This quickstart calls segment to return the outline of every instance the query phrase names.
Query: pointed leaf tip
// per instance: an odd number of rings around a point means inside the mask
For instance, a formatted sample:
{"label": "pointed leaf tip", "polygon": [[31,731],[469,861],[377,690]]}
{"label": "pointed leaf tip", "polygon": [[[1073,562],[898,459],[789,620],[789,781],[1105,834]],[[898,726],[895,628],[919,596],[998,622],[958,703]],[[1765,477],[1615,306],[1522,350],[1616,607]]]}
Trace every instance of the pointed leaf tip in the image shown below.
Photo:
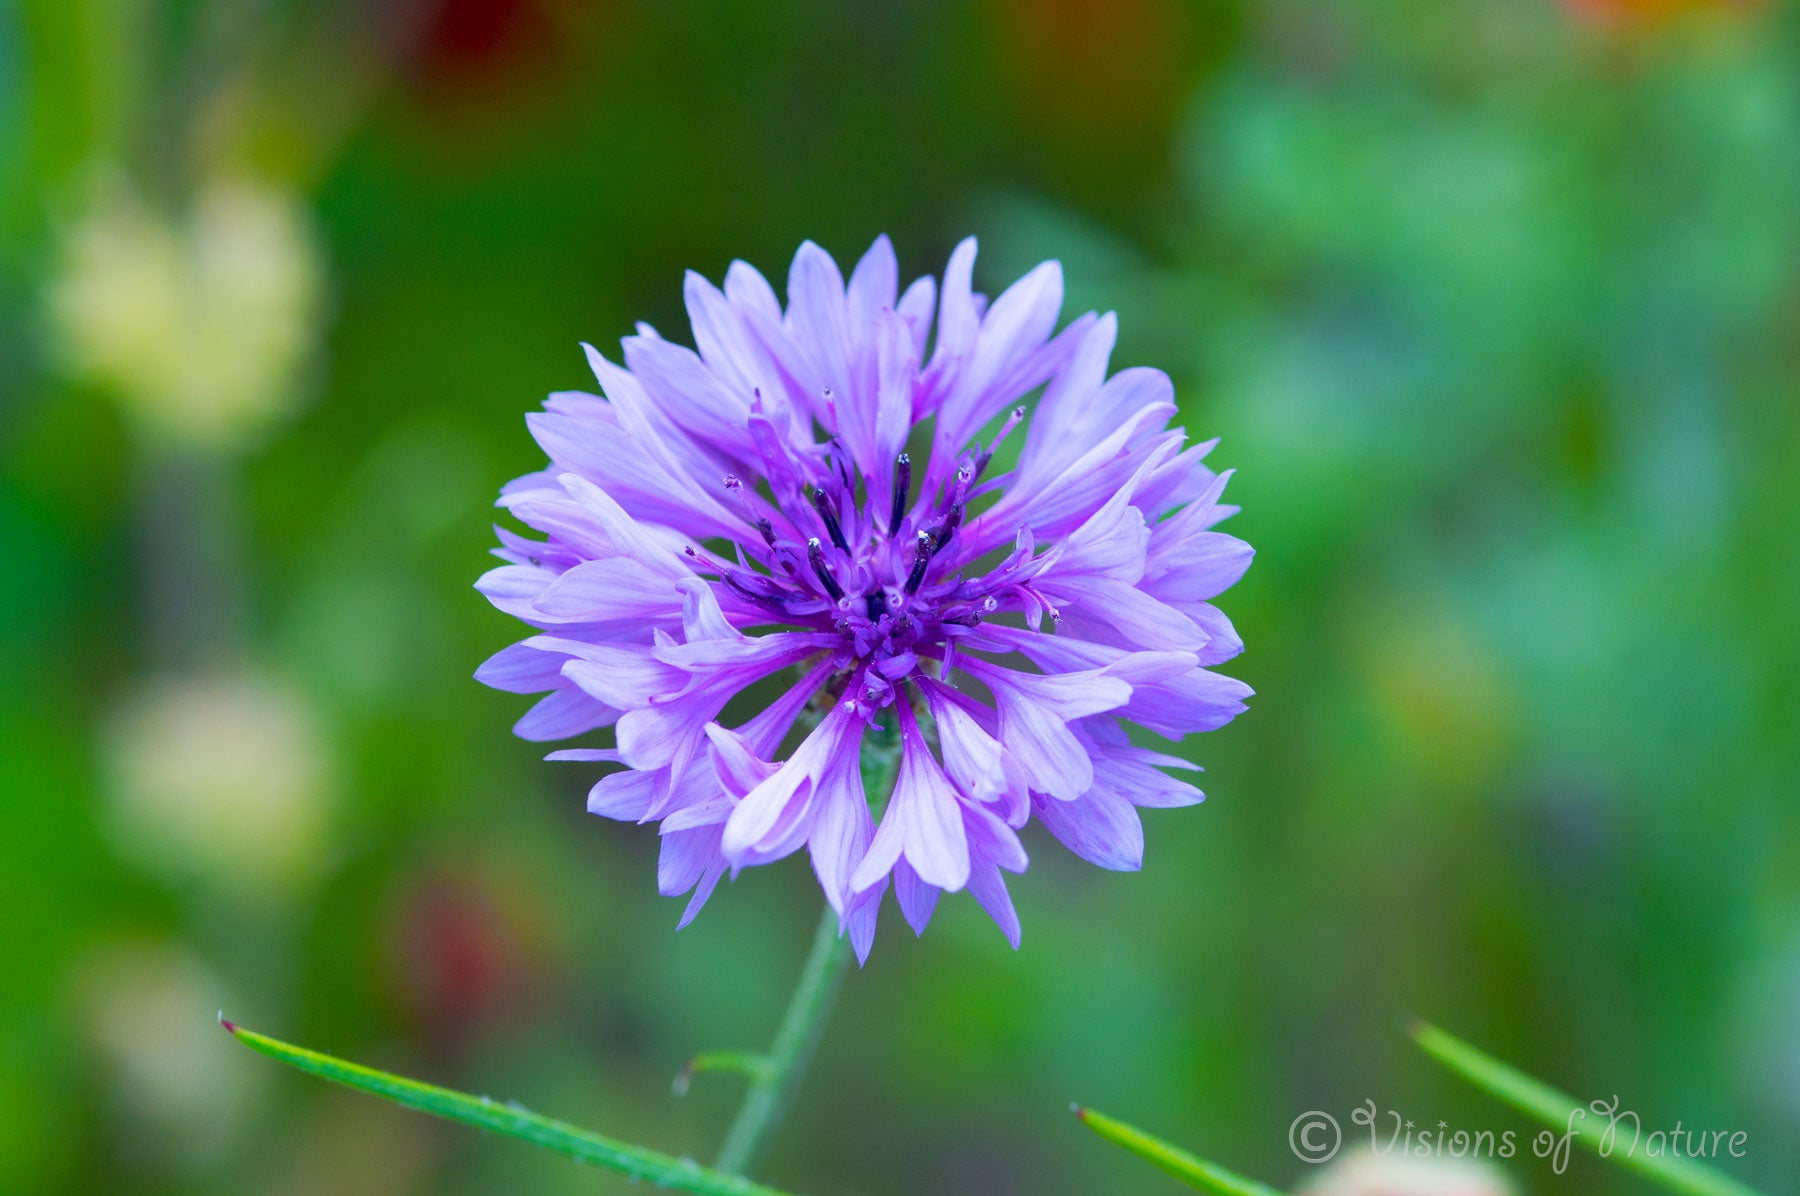
{"label": "pointed leaf tip", "polygon": [[1220,1196],[1283,1196],[1279,1192],[1257,1181],[1236,1174],[1208,1160],[1203,1159],[1131,1125],[1077,1104],[1071,1106],[1084,1125],[1100,1137],[1133,1153],[1194,1189]]}
{"label": "pointed leaf tip", "polygon": [[239,1031],[239,1027],[225,1017],[221,1009],[217,1015],[217,1019],[220,1026],[229,1034],[235,1037]]}

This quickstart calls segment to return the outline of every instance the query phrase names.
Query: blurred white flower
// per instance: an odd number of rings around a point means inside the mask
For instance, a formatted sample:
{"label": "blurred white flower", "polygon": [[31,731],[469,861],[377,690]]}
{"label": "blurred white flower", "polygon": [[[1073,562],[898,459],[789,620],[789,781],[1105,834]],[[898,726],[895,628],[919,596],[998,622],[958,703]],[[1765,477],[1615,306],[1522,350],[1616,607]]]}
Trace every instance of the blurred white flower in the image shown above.
{"label": "blurred white flower", "polygon": [[1515,1187],[1500,1170],[1475,1160],[1438,1157],[1419,1157],[1402,1153],[1399,1149],[1382,1155],[1366,1149],[1346,1154],[1322,1172],[1308,1185],[1300,1190],[1302,1196],[1515,1196]]}
{"label": "blurred white flower", "polygon": [[296,376],[314,346],[321,310],[323,258],[295,197],[269,187],[240,180],[213,181],[201,189],[184,223],[178,225],[152,210],[128,184],[114,175],[97,184],[85,209],[66,231],[48,299],[55,338],[70,371],[110,389],[133,418],[154,432],[187,444],[233,447],[248,443],[292,411],[297,399]]}
{"label": "blurred white flower", "polygon": [[203,1165],[218,1158],[255,1111],[265,1076],[217,1026],[214,1013],[227,999],[220,982],[191,951],[181,945],[148,941],[115,943],[99,949],[75,970],[76,996],[84,1035],[104,1073],[109,1099],[137,1147],[167,1163],[185,1166]]}
{"label": "blurred white flower", "polygon": [[299,693],[264,675],[228,673],[152,680],[127,699],[107,728],[104,747],[110,778],[112,828],[119,852],[175,879],[197,879],[242,895],[280,896],[317,869],[331,812],[327,750]]}

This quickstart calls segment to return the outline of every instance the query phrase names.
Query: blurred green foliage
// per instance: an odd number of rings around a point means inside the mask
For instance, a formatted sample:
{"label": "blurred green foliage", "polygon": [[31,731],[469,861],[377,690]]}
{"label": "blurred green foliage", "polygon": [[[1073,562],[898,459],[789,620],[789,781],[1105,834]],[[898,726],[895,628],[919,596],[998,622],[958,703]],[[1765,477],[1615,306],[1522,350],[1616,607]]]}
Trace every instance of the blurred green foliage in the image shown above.
{"label": "blurred green foliage", "polygon": [[[1196,436],[1217,435],[1258,563],[1226,603],[1250,649],[1228,668],[1260,693],[1240,722],[1183,746],[1209,767],[1206,805],[1152,817],[1142,874],[1101,874],[1034,836],[1017,955],[965,899],[948,900],[921,942],[893,915],[844,1001],[766,1174],[778,1186],[819,1193],[1168,1191],[1069,1124],[1071,1097],[1195,1142],[1284,1188],[1307,1179],[1285,1137],[1296,1113],[1376,1102],[1426,1123],[1523,1128],[1408,1050],[1396,1026],[1407,1010],[1438,1019],[1578,1097],[1619,1094],[1646,1117],[1749,1132],[1749,1157],[1727,1168],[1770,1190],[1800,1171],[1800,438],[1800,23],[1788,5],[1523,0],[1246,0],[791,6],[462,0],[428,3],[20,0],[0,6],[0,452],[0,1192],[439,1193],[617,1191],[616,1181],[278,1074],[216,1032],[216,1008],[331,1053],[502,1098],[673,1153],[710,1157],[738,1091],[735,1078],[703,1076],[679,1102],[667,1084],[693,1051],[765,1043],[816,918],[817,891],[801,861],[744,876],[678,936],[679,903],[655,897],[654,834],[585,816],[586,766],[547,764],[506,730],[524,705],[469,678],[516,630],[475,595],[498,485],[540,463],[520,417],[549,391],[587,385],[578,340],[605,345],[643,319],[676,336],[683,268],[717,277],[739,255],[778,277],[803,237],[848,258],[887,230],[911,273],[936,272],[959,235],[978,232],[990,288],[1046,256],[1065,262],[1073,307],[1120,311],[1120,363],[1168,368]],[[67,238],[102,173],[178,222],[211,177],[251,178],[298,200],[331,295],[289,419],[237,452],[194,455],[137,431],[118,395],[68,369],[47,314]],[[318,753],[276,798],[320,803],[330,832],[299,879],[160,865],[118,806],[206,754],[123,715],[151,677],[259,676],[266,719],[198,700],[200,727],[244,745],[240,776],[258,793],[273,754]],[[1527,1156],[1512,1167],[1533,1190],[1634,1191],[1586,1157],[1560,1177]],[[142,740],[175,745],[135,773],[115,757]],[[252,853],[259,819],[239,813],[226,847]]]}

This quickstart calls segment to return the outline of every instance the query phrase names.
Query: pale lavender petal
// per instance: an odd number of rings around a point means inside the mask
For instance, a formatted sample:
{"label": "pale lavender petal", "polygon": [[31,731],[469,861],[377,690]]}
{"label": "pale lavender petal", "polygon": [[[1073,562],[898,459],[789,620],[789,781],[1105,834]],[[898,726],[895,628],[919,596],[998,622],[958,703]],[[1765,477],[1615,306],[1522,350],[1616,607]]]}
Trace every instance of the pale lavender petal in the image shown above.
{"label": "pale lavender petal", "polygon": [[1092,761],[1067,724],[1070,720],[1115,709],[1130,700],[1133,688],[1123,680],[1105,675],[1099,670],[1049,675],[1029,674],[971,660],[963,666],[991,687],[998,701],[1001,744],[1028,779],[1032,789],[1066,799],[1076,797],[1093,783]]}
{"label": "pale lavender petal", "polygon": [[946,269],[940,297],[935,345],[927,371],[919,405],[915,409],[915,419],[934,413],[946,388],[946,383],[973,349],[980,323],[972,289],[972,272],[977,250],[976,240],[971,236],[957,245]]}
{"label": "pale lavender petal", "polygon": [[988,801],[998,796],[1004,785],[1004,772],[1001,765],[1002,750],[999,741],[987,732],[963,703],[969,701],[930,679],[922,679],[920,685],[934,720],[945,769],[960,791],[978,801]]}
{"label": "pale lavender petal", "polygon": [[904,917],[916,935],[922,935],[927,926],[934,911],[940,890],[920,879],[903,857],[895,864],[893,875],[896,896]]}
{"label": "pale lavender petal", "polygon": [[848,322],[852,330],[863,332],[870,328],[882,312],[895,308],[898,292],[898,262],[891,240],[884,234],[878,236],[854,268],[846,289]]}
{"label": "pale lavender petal", "polygon": [[843,915],[853,896],[849,879],[866,852],[875,831],[866,798],[859,758],[848,752],[841,752],[818,784],[816,815],[808,842],[810,855],[819,884],[833,908]]}
{"label": "pale lavender petal", "polygon": [[914,281],[900,298],[896,311],[902,318],[910,334],[912,354],[915,358],[923,359],[929,335],[933,310],[936,305],[936,282],[931,276],[924,276]]}
{"label": "pale lavender petal", "polygon": [[[809,241],[802,244],[793,261],[788,282],[787,326],[809,369],[801,381],[822,396],[827,389],[848,399],[850,386],[850,353],[848,316],[844,280],[835,262],[822,248]],[[824,412],[822,403],[815,409]]]}
{"label": "pale lavender petal", "polygon": [[[1117,337],[1117,318],[1109,312],[1086,327],[1074,341],[1068,361],[1047,388],[1031,422],[1017,467],[1019,484],[1027,486],[1054,478],[1076,460],[1095,437],[1087,433],[1094,423],[1088,414],[1105,380],[1105,372]],[[1102,436],[1111,430],[1110,424],[1099,431]]]}
{"label": "pale lavender petal", "polygon": [[755,459],[738,430],[750,417],[750,392],[730,389],[695,352],[661,339],[638,336],[623,340],[625,364],[642,385],[649,399],[700,442],[735,460],[747,462]]}
{"label": "pale lavender petal", "polygon": [[1009,893],[998,868],[984,859],[973,866],[967,888],[969,892],[1000,929],[1013,949],[1019,949],[1022,935],[1021,925]]}
{"label": "pale lavender petal", "polygon": [[745,795],[727,823],[722,846],[728,858],[784,854],[798,846],[792,834],[816,808],[811,800],[827,771],[842,755],[856,751],[863,725],[844,704],[837,705],[778,770]]}
{"label": "pale lavender petal", "polygon": [[497,690],[521,694],[539,693],[562,686],[561,667],[566,657],[561,654],[543,650],[525,643],[510,645],[488,659],[475,673],[475,679]]}
{"label": "pale lavender petal", "polygon": [[605,817],[625,821],[641,821],[648,810],[653,799],[657,777],[656,773],[627,770],[610,774],[600,779],[590,791],[587,803],[588,812]]}
{"label": "pale lavender petal", "polygon": [[867,853],[851,878],[852,889],[861,890],[878,883],[903,856],[923,880],[947,891],[959,891],[966,882],[969,868],[968,845],[955,790],[925,745],[908,706],[899,705],[903,753],[893,793]]}
{"label": "pale lavender petal", "polygon": [[1105,789],[1093,787],[1077,799],[1067,801],[1039,798],[1034,800],[1034,812],[1052,834],[1074,853],[1101,867],[1113,870],[1131,871],[1141,868],[1143,853],[1142,826],[1134,806],[1127,800]]}
{"label": "pale lavender petal", "polygon": [[629,557],[616,557],[586,562],[562,574],[537,597],[530,610],[538,620],[556,623],[651,622],[672,623],[679,620],[681,612],[680,598],[668,579]]}
{"label": "pale lavender petal", "polygon": [[725,295],[698,273],[691,271],[686,274],[684,294],[697,349],[706,366],[729,388],[746,397],[775,383],[772,364]]}
{"label": "pale lavender petal", "polygon": [[840,934],[848,934],[860,966],[865,963],[872,947],[879,920],[879,911],[889,883],[884,878],[878,885],[856,894],[851,900],[848,908],[840,920]]}
{"label": "pale lavender petal", "polygon": [[619,756],[615,749],[562,749],[545,754],[544,759],[550,761],[585,762],[590,763],[621,763]]}
{"label": "pale lavender petal", "polygon": [[620,712],[597,701],[573,686],[553,692],[535,704],[513,727],[514,734],[529,741],[548,741],[572,737],[600,727],[611,725],[620,717]]}
{"label": "pale lavender petal", "polygon": [[687,892],[697,883],[718,857],[718,831],[716,827],[701,827],[688,830],[665,831],[661,836],[661,847],[658,864],[658,891],[665,897]]}
{"label": "pale lavender petal", "polygon": [[580,658],[567,659],[562,674],[592,697],[613,707],[623,709],[648,705],[655,697],[679,691],[688,679],[686,674],[654,659],[648,648],[628,648],[605,645],[587,645]]}
{"label": "pale lavender petal", "polygon": [[704,728],[710,742],[713,763],[717,777],[727,792],[740,799],[775,773],[780,766],[756,756],[753,744],[740,733],[710,723]]}
{"label": "pale lavender petal", "polygon": [[973,344],[959,364],[937,406],[937,422],[927,486],[948,476],[959,452],[978,429],[1010,402],[1043,382],[1048,375],[1050,362],[1042,353],[1060,312],[1063,288],[1060,263],[1046,261],[1004,292],[982,319]]}

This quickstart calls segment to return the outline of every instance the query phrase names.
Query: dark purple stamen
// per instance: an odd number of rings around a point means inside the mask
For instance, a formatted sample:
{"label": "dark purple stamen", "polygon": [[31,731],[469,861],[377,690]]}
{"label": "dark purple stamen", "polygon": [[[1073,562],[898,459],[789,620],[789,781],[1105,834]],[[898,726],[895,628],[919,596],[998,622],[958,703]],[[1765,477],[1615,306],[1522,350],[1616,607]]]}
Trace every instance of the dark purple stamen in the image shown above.
{"label": "dark purple stamen", "polygon": [[1008,418],[987,448],[977,456],[974,467],[973,478],[980,478],[1000,445],[1025,417],[1026,409],[1023,404],[1014,408]]}
{"label": "dark purple stamen", "polygon": [[738,498],[744,509],[746,515],[756,527],[766,544],[773,549],[775,543],[775,532],[770,520],[757,514],[751,504],[743,483],[734,475],[727,474],[724,479],[724,486]]}
{"label": "dark purple stamen", "polygon": [[808,540],[807,549],[808,560],[821,583],[834,601],[841,600],[844,596],[844,591],[826,567],[824,560],[821,541],[815,537]]}
{"label": "dark purple stamen", "polygon": [[944,522],[935,529],[933,533],[938,549],[948,545],[959,527],[965,508],[960,504],[951,508]]}
{"label": "dark purple stamen", "polygon": [[926,531],[919,531],[917,541],[917,552],[912,569],[903,588],[908,595],[916,594],[922,583],[935,546],[933,533]]}
{"label": "dark purple stamen", "polygon": [[812,502],[821,519],[832,543],[840,550],[846,552],[850,551],[834,509],[832,501],[823,488],[815,488],[812,493]]}
{"label": "dark purple stamen", "polygon": [[[950,505],[945,521],[932,531],[936,547],[940,550],[951,541],[962,520],[965,508],[964,503],[969,482],[972,476],[970,467],[966,464],[957,470]],[[979,472],[978,465],[974,472]]]}
{"label": "dark purple stamen", "polygon": [[911,475],[911,466],[909,454],[901,452],[896,459],[891,514],[888,528],[890,536],[897,535],[908,504]]}
{"label": "dark purple stamen", "polygon": [[879,621],[888,611],[886,595],[884,590],[878,589],[868,592],[864,596],[868,618],[872,621]]}
{"label": "dark purple stamen", "polygon": [[735,572],[725,574],[725,581],[733,589],[745,597],[768,606],[784,615],[788,614],[788,605],[779,594],[764,592],[761,588],[751,585]]}

